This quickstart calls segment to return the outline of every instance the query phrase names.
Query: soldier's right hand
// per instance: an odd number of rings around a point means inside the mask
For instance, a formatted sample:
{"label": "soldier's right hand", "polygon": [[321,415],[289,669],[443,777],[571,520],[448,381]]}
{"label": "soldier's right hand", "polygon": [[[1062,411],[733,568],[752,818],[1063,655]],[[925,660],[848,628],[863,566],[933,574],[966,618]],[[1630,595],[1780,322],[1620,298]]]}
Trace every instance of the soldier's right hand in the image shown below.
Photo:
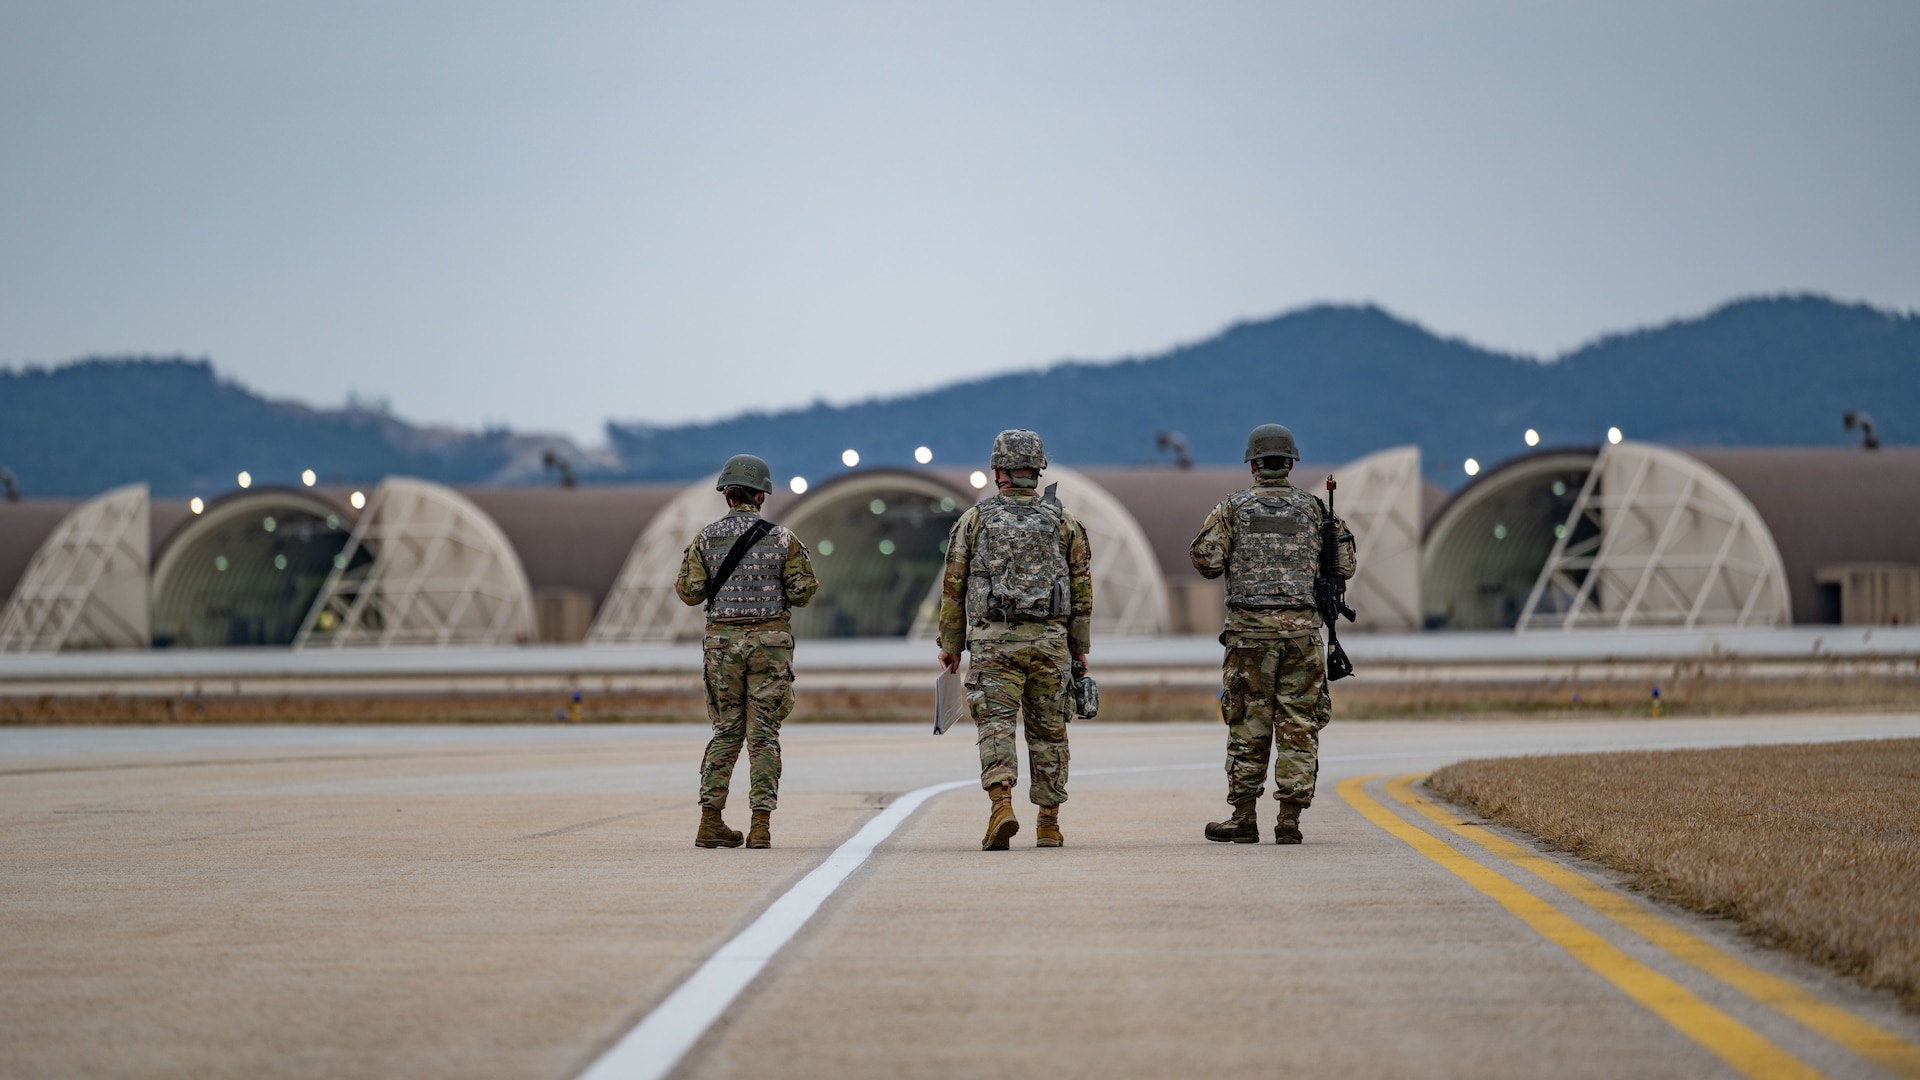
{"label": "soldier's right hand", "polygon": [[957,672],[960,660],[960,655],[942,650],[938,653],[940,665],[948,672],[953,673]]}

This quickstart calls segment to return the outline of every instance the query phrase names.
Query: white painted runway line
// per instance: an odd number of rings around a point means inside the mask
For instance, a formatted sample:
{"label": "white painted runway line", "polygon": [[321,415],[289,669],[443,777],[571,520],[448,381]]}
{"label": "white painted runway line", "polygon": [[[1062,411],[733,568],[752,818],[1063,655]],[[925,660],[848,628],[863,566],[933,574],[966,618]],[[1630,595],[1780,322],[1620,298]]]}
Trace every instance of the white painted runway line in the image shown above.
{"label": "white painted runway line", "polygon": [[[659,1080],[667,1075],[838,887],[921,805],[936,795],[977,784],[977,780],[965,779],[926,786],[901,795],[770,906],[756,920],[717,951],[656,1008],[581,1074],[579,1080]],[[1220,762],[1099,768],[1074,771],[1076,777],[1222,769]],[[1322,755],[1320,764],[1419,759],[1437,756],[1430,750]],[[1729,739],[1706,739],[1677,745],[1727,746]],[[1822,741],[1799,733],[1792,741]],[[1581,749],[1621,749],[1617,745]],[[1458,759],[1459,752],[1438,755]]]}
{"label": "white painted runway line", "polygon": [[926,786],[900,796],[771,905],[759,918],[728,942],[633,1029],[581,1075],[581,1080],[655,1080],[666,1075],[822,904],[915,809],[937,794],[978,783],[970,779]]}
{"label": "white painted runway line", "polygon": [[[578,1080],[657,1080],[666,1076],[847,877],[922,804],[936,795],[978,783],[970,779],[931,785],[902,794],[785,894],[773,902],[759,918],[723,946],[645,1018],[582,1074]],[[1223,768],[1218,762],[1084,769],[1073,774],[1080,777]],[[1385,754],[1328,755],[1322,763],[1346,760],[1397,759],[1414,755],[1389,753]]]}
{"label": "white painted runway line", "polygon": [[[786,893],[772,903],[760,917],[722,947],[623,1038],[579,1076],[579,1080],[657,1080],[667,1075],[788,941],[808,922],[821,905],[913,811],[933,796],[979,783],[969,779],[927,786],[902,794]],[[1086,769],[1074,774],[1083,776],[1221,768],[1217,763]]]}

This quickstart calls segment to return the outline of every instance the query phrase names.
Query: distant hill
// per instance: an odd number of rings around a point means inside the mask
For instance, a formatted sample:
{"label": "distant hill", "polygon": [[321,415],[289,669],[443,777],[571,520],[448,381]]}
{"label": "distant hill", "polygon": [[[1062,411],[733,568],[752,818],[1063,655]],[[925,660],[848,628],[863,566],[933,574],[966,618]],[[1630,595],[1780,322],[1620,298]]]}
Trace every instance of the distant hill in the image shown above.
{"label": "distant hill", "polygon": [[1839,419],[1849,408],[1870,411],[1888,443],[1913,443],[1920,432],[1920,317],[1801,296],[1737,301],[1698,319],[1607,337],[1552,361],[1498,353],[1438,336],[1373,306],[1320,306],[1230,328],[1213,338],[1155,356],[1107,362],[1065,362],[1040,370],[967,381],[925,393],[843,406],[822,405],[673,427],[609,423],[613,460],[593,460],[558,437],[416,426],[376,408],[322,409],[266,399],[217,375],[210,362],[186,359],[90,359],[51,369],[0,370],[0,467],[12,468],[28,495],[83,495],[140,479],[169,494],[225,490],[243,467],[264,483],[286,484],[311,467],[328,482],[359,483],[401,473],[452,483],[522,482],[541,478],[541,452],[553,448],[573,461],[586,479],[679,480],[710,473],[736,451],[761,452],[779,475],[831,476],[847,446],[859,450],[864,465],[909,464],[914,447],[927,444],[942,464],[982,463],[994,433],[1010,426],[1034,427],[1063,464],[1142,464],[1169,460],[1154,449],[1157,432],[1180,431],[1200,463],[1237,463],[1247,430],[1270,420],[1292,426],[1308,458],[1334,462],[1405,442],[1422,446],[1431,478],[1454,487],[1466,456],[1494,462],[1523,450],[1521,431],[1535,426],[1549,445],[1597,444],[1610,424],[1637,438],[1696,445],[1831,445],[1852,441]]}
{"label": "distant hill", "polygon": [[396,472],[453,482],[477,482],[499,476],[526,449],[508,432],[474,433],[413,426],[375,409],[320,410],[293,403],[269,401],[233,383],[220,380],[207,360],[171,359],[90,359],[53,369],[0,370],[0,465],[11,469],[29,496],[88,495],[125,482],[146,481],[159,493],[215,492],[231,488],[238,470],[249,470],[260,484],[296,485],[302,469],[314,468],[327,483],[370,482]]}
{"label": "distant hill", "polygon": [[1391,444],[1418,443],[1431,477],[1451,487],[1466,479],[1459,464],[1470,455],[1491,462],[1524,450],[1521,433],[1534,426],[1546,445],[1596,445],[1613,424],[1635,438],[1696,445],[1837,444],[1856,439],[1840,425],[1846,409],[1871,412],[1889,442],[1912,442],[1920,431],[1920,318],[1801,296],[1738,301],[1697,319],[1602,339],[1551,362],[1493,352],[1436,335],[1373,306],[1320,306],[1230,328],[1216,337],[1156,356],[1105,363],[1068,362],[1041,370],[970,381],[930,392],[839,407],[823,406],[674,427],[609,424],[609,436],[628,476],[681,479],[712,471],[732,452],[762,450],[780,475],[831,476],[847,446],[859,450],[863,464],[905,464],[917,444],[930,446],[937,462],[980,463],[996,431],[1022,425],[1043,433],[1051,455],[1064,462],[1122,464],[1167,460],[1154,449],[1158,431],[1180,431],[1200,463],[1239,462],[1246,432],[1260,423],[1279,421],[1294,429],[1305,455],[1320,461],[1343,461]]}

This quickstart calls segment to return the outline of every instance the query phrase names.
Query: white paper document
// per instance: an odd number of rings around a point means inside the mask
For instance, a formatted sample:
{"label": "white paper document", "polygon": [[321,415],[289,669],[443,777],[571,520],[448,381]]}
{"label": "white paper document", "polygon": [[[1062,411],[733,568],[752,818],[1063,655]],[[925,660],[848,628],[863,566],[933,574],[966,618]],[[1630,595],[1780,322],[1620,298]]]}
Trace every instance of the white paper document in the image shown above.
{"label": "white paper document", "polygon": [[965,716],[967,712],[965,693],[960,675],[956,672],[944,672],[935,679],[936,707],[933,729],[934,735],[942,734]]}

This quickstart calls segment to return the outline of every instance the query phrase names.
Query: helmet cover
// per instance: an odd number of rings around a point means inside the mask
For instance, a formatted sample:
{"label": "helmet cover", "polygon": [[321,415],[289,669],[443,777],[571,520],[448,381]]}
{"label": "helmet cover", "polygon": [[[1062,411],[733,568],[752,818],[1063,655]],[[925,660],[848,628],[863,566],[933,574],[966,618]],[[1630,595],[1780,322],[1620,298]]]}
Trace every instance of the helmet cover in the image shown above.
{"label": "helmet cover", "polygon": [[1034,431],[1023,429],[1010,429],[1001,432],[994,441],[990,459],[990,468],[1006,470],[1029,468],[1040,470],[1047,467],[1048,462],[1041,439]]}

